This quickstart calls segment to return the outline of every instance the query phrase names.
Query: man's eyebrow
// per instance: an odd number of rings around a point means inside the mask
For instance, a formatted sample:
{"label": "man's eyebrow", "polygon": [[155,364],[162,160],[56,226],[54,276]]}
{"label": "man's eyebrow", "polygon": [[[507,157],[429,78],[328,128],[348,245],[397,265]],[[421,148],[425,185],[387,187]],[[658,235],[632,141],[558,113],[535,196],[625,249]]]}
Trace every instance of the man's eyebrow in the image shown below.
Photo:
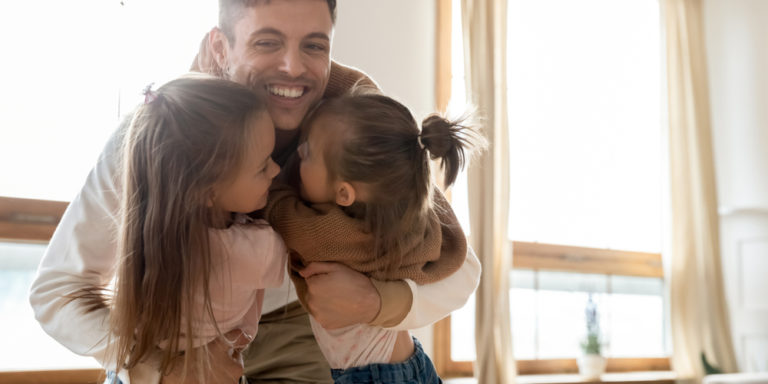
{"label": "man's eyebrow", "polygon": [[253,36],[261,34],[270,34],[277,35],[282,37],[286,36],[283,33],[278,30],[274,28],[269,27],[265,27],[251,33],[251,36]]}
{"label": "man's eyebrow", "polygon": [[305,38],[317,38],[322,39],[328,41],[330,41],[330,39],[328,35],[324,33],[320,32],[315,32],[307,35]]}

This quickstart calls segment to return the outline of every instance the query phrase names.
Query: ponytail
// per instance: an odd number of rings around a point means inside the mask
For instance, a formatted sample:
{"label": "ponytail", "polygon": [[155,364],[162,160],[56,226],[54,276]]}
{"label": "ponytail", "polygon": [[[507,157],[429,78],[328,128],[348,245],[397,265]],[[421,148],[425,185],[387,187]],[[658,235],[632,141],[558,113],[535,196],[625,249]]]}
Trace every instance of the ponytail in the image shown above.
{"label": "ponytail", "polygon": [[464,124],[469,120],[465,117],[455,120],[449,120],[437,114],[433,114],[427,117],[422,123],[422,130],[419,136],[419,142],[429,151],[431,160],[441,159],[441,165],[444,170],[445,184],[446,188],[454,183],[459,173],[464,167],[472,153],[484,149],[487,144],[486,140],[473,127]]}

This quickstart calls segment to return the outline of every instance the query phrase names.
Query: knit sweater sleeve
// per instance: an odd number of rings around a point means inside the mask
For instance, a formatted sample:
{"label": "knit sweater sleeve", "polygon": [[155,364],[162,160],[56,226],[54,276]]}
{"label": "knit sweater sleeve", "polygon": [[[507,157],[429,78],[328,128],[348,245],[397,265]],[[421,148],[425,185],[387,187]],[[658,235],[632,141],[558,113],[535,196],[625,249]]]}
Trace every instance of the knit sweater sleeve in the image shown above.
{"label": "knit sweater sleeve", "polygon": [[[295,253],[301,254],[301,262],[305,264],[315,261],[347,262],[354,259],[356,255],[370,253],[368,249],[372,243],[372,236],[364,232],[360,223],[356,220],[347,216],[334,204],[305,204],[298,195],[291,187],[283,186],[272,187],[265,212],[265,217],[270,224],[283,238],[288,248]],[[369,272],[363,270],[359,272]]]}
{"label": "knit sweater sleeve", "polygon": [[355,86],[367,86],[380,89],[377,83],[366,74],[360,70],[350,66],[346,66],[335,61],[331,61],[330,77],[323,98],[330,98],[339,96],[347,92]]}

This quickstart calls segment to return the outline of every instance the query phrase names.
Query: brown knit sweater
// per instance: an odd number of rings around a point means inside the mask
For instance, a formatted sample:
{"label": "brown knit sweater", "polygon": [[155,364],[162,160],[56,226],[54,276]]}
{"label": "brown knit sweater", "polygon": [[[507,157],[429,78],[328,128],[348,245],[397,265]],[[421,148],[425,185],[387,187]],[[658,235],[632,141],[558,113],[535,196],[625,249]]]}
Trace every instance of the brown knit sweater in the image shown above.
{"label": "brown knit sweater", "polygon": [[420,285],[437,281],[448,276],[459,269],[466,258],[467,248],[466,239],[448,203],[439,191],[434,192],[434,206],[430,213],[428,225],[422,233],[407,233],[403,238],[405,252],[400,266],[395,269],[387,268],[395,255],[386,254],[374,259],[374,235],[365,231],[362,220],[350,217],[335,204],[317,204],[309,205],[303,202],[293,189],[286,187],[276,187],[270,194],[265,217],[278,233],[282,235],[291,252],[292,262],[292,277],[299,297],[302,302],[306,291],[306,284],[296,270],[311,262],[318,261],[340,262],[359,272],[380,280],[397,280],[410,279]]}
{"label": "brown knit sweater", "polygon": [[353,67],[344,65],[332,60],[329,79],[323,98],[330,98],[339,96],[349,91],[354,85],[360,85],[374,87],[379,89],[378,84],[361,71]]}

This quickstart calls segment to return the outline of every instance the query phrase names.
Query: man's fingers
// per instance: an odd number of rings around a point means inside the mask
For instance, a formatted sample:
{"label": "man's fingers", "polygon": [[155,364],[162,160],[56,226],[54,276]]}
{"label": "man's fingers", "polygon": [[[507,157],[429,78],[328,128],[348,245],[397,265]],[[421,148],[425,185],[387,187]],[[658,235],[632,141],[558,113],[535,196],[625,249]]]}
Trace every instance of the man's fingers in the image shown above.
{"label": "man's fingers", "polygon": [[337,263],[329,262],[312,262],[307,265],[307,267],[299,271],[299,273],[302,277],[306,279],[313,276],[321,274],[325,274],[338,271],[343,266]]}

